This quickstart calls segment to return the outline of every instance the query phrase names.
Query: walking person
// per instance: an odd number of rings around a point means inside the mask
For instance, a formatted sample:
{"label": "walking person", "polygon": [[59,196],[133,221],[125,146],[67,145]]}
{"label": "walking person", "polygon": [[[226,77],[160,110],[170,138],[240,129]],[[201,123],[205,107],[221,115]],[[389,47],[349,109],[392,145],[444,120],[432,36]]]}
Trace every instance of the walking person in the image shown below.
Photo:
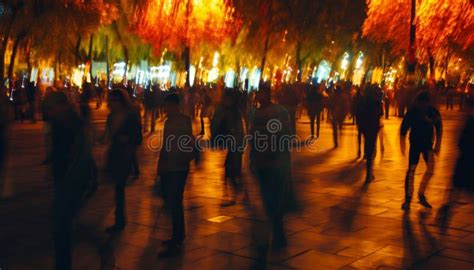
{"label": "walking person", "polygon": [[243,141],[243,126],[242,121],[243,117],[239,107],[239,98],[240,93],[236,90],[232,89],[226,89],[223,94],[223,98],[219,107],[217,108],[211,123],[211,132],[213,141],[219,146],[227,150],[225,164],[224,189],[227,189],[228,183],[230,182],[232,189],[232,198],[229,202],[225,202],[220,205],[224,207],[230,206],[235,204],[238,196],[242,194],[242,183],[241,179],[242,161],[242,157],[243,151],[242,147]]}
{"label": "walking person", "polygon": [[374,179],[373,170],[373,162],[376,152],[376,145],[379,131],[381,127],[380,119],[383,114],[382,103],[377,95],[377,90],[376,86],[368,86],[362,100],[363,100],[358,109],[358,114],[357,118],[358,126],[364,138],[364,156],[366,160],[366,178],[365,182],[368,183]]}
{"label": "walking person", "polygon": [[[405,199],[401,209],[406,210],[410,209],[410,205],[414,190],[414,183],[415,171],[421,154],[427,166],[427,169],[422,179],[418,192],[419,203],[427,208],[432,208],[425,196],[425,190],[433,174],[435,164],[434,157],[434,153],[438,153],[440,149],[442,136],[443,132],[441,116],[438,110],[432,106],[429,93],[424,90],[416,96],[413,107],[407,113],[403,119],[401,126],[400,139],[402,154],[405,155],[405,137],[410,129],[409,165],[405,179]],[[433,142],[435,138],[435,143],[433,149]],[[433,130],[437,131],[434,134]]]}
{"label": "walking person", "polygon": [[131,172],[134,157],[136,148],[141,142],[141,127],[135,112],[131,109],[130,100],[126,91],[121,89],[117,89],[110,92],[108,98],[108,104],[110,111],[107,120],[106,135],[110,142],[107,153],[107,161],[106,169],[109,176],[115,183],[115,224],[105,230],[111,234],[123,230],[126,224],[125,213],[125,187],[127,179]]}
{"label": "walking person", "polygon": [[319,138],[320,134],[321,115],[323,111],[324,105],[323,106],[324,95],[320,86],[319,85],[311,86],[307,95],[307,110],[310,121],[311,138],[314,138],[315,134],[315,129],[314,125],[316,120],[316,138]]}
{"label": "walking person", "polygon": [[201,128],[200,135],[204,135],[205,133],[204,117],[210,118],[211,116],[211,112],[212,100],[205,88],[202,88],[200,98],[201,98],[200,103],[201,103],[200,116],[200,120]]}
{"label": "walking person", "polygon": [[282,107],[272,103],[270,86],[266,85],[262,85],[256,95],[256,99],[260,106],[255,112],[253,116],[251,133],[253,140],[251,144],[250,163],[251,170],[257,177],[265,211],[271,225],[272,241],[273,248],[278,249],[284,248],[287,244],[283,220],[284,216],[294,206],[296,202],[292,187],[291,176],[290,144],[288,145],[289,140],[281,139],[290,135],[291,132],[290,119],[288,112]]}
{"label": "walking person", "polygon": [[189,163],[194,159],[199,162],[197,152],[194,146],[194,137],[192,131],[192,123],[191,118],[180,112],[180,97],[176,94],[169,94],[164,101],[164,106],[167,116],[164,126],[163,142],[159,158],[157,172],[160,177],[161,188],[165,205],[171,216],[172,224],[172,235],[171,239],[164,242],[166,249],[158,254],[159,257],[171,257],[180,254],[182,244],[185,238],[185,225],[183,205],[183,196],[184,192],[190,165]]}
{"label": "walking person", "polygon": [[449,220],[452,214],[452,210],[456,201],[463,193],[474,194],[474,114],[474,98],[466,99],[465,105],[467,114],[458,142],[459,155],[455,167],[451,185],[447,191],[446,202],[438,211],[438,221],[441,228],[447,228]]}
{"label": "walking person", "polygon": [[90,143],[88,142],[83,122],[75,111],[64,93],[60,92],[52,92],[45,97],[43,109],[51,126],[52,143],[51,166],[54,183],[53,211],[55,262],[55,269],[60,270],[65,270],[72,269],[72,238],[73,220],[80,208],[85,196],[95,183],[95,162],[93,161],[91,147]]}

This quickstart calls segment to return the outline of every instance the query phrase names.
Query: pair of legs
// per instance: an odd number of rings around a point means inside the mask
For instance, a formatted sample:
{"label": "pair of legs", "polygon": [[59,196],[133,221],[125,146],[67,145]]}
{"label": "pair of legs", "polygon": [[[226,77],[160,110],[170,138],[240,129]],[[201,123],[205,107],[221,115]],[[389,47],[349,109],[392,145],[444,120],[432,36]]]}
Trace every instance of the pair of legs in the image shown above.
{"label": "pair of legs", "polygon": [[290,119],[290,123],[291,131],[290,131],[292,135],[296,134],[296,107],[288,107],[286,108],[289,114]]}
{"label": "pair of legs", "polygon": [[334,118],[334,116],[333,115],[332,122],[333,136],[334,146],[337,148],[339,144],[338,142],[339,136],[339,130],[342,130],[343,120],[341,121]]}
{"label": "pair of legs", "polygon": [[115,207],[116,205],[115,214],[115,224],[107,229],[108,232],[113,232],[120,231],[124,228],[126,223],[125,212],[125,188],[128,175],[121,175],[123,176],[115,177]]}
{"label": "pair of legs", "polygon": [[315,113],[311,113],[309,116],[310,120],[311,136],[314,137],[314,132],[315,134],[314,126],[316,120],[316,137],[320,138],[319,137],[320,133],[321,112],[317,112]]}
{"label": "pair of legs", "polygon": [[284,180],[285,174],[277,168],[266,168],[264,169],[258,169],[257,174],[260,186],[260,191],[267,216],[270,220],[272,231],[272,245],[277,248],[280,248],[286,246],[286,239],[283,221],[285,190]]}
{"label": "pair of legs", "polygon": [[364,155],[366,158],[366,182],[373,180],[374,176],[373,175],[373,162],[375,155],[375,151],[376,147],[378,130],[374,130],[376,131],[371,131],[363,134],[364,136]]}
{"label": "pair of legs", "polygon": [[55,198],[53,206],[53,237],[54,241],[55,257],[55,270],[67,270],[72,269],[72,237],[73,215],[73,210],[68,207],[67,200],[64,198]]}
{"label": "pair of legs", "polygon": [[172,237],[170,241],[168,241],[172,247],[176,247],[184,241],[185,237],[185,224],[184,220],[183,199],[184,190],[188,174],[188,171],[181,171],[177,172],[165,172],[160,174],[162,188],[165,205],[171,216],[172,222]]}
{"label": "pair of legs", "polygon": [[419,148],[413,145],[410,147],[409,158],[409,167],[406,174],[405,181],[405,201],[402,206],[402,209],[407,210],[410,208],[411,199],[412,199],[414,191],[414,181],[416,168],[419,162],[420,155],[422,155],[427,167],[427,169],[423,177],[419,187],[418,194],[419,200],[422,205],[428,208],[431,208],[431,205],[427,202],[424,194],[427,186],[429,182],[433,175],[435,166],[434,155],[432,149],[428,148]]}
{"label": "pair of legs", "polygon": [[132,161],[131,168],[132,174],[134,178],[138,178],[140,174],[139,164],[138,159],[137,153],[137,149],[135,149],[132,157]]}
{"label": "pair of legs", "polygon": [[226,192],[229,181],[231,186],[233,199],[230,201],[222,204],[222,206],[229,206],[235,204],[238,195],[242,194],[242,185],[241,181],[242,158],[242,152],[239,151],[229,150],[226,157],[225,164],[225,171],[224,188]]}

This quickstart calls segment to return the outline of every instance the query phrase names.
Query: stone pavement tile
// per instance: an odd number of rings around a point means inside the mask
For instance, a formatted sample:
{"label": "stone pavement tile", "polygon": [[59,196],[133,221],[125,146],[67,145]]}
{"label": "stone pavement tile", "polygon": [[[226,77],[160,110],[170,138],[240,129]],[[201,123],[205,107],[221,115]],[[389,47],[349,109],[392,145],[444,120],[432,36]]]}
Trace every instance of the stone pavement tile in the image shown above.
{"label": "stone pavement tile", "polygon": [[385,247],[385,246],[386,245],[368,241],[361,241],[350,245],[349,247],[337,253],[337,255],[341,255],[342,256],[359,258],[362,257],[369,255]]}
{"label": "stone pavement tile", "polygon": [[[463,227],[461,227],[463,231],[464,230],[472,233],[474,233],[474,224],[469,224]],[[450,225],[451,227],[451,224]]]}
{"label": "stone pavement tile", "polygon": [[378,252],[375,252],[352,263],[351,266],[357,269],[379,269],[383,266],[394,267],[392,268],[400,269],[404,266],[410,265],[410,263],[406,264],[403,258],[392,256]]}
{"label": "stone pavement tile", "polygon": [[459,260],[443,257],[437,256],[433,256],[426,261],[422,263],[416,265],[416,269],[425,270],[443,270],[447,269],[466,270],[472,270],[474,267],[474,263],[471,263]]}
{"label": "stone pavement tile", "polygon": [[450,258],[460,260],[467,262],[474,263],[474,250],[471,252],[464,251],[460,250],[452,249],[445,249],[443,250],[437,254],[438,256]]}
{"label": "stone pavement tile", "polygon": [[[270,250],[267,256],[267,262],[272,263],[280,263],[294,257],[304,253],[310,250],[310,249],[299,246],[289,244],[288,246],[283,249],[278,251]],[[246,247],[232,252],[234,254],[240,256],[257,260],[257,259],[261,259],[255,246]]]}
{"label": "stone pavement tile", "polygon": [[295,218],[288,219],[284,221],[285,229],[286,229],[290,232],[295,233],[307,230],[312,228],[312,225],[307,222],[304,218],[295,217]]}
{"label": "stone pavement tile", "polygon": [[441,242],[441,246],[445,248],[449,248],[459,250],[471,252],[474,252],[474,242],[462,242],[458,240],[460,239],[446,239],[446,237],[443,237]]}
{"label": "stone pavement tile", "polygon": [[226,253],[218,253],[218,254],[204,258],[192,264],[193,269],[203,269],[224,270],[231,270],[252,269],[256,269],[257,261],[247,258]]}
{"label": "stone pavement tile", "polygon": [[321,252],[313,250],[311,250],[286,261],[285,265],[299,269],[338,269],[355,261],[356,259],[348,257],[331,254]]}
{"label": "stone pavement tile", "polygon": [[297,233],[288,237],[288,241],[293,245],[312,249],[323,252],[336,254],[337,252],[341,251],[347,247],[347,245],[341,242],[341,237],[337,236],[319,234],[307,231]]}
{"label": "stone pavement tile", "polygon": [[212,249],[224,252],[231,252],[242,248],[250,245],[250,241],[249,236],[226,232],[219,232],[203,237],[198,237],[191,239],[188,241],[199,246],[203,246]]}

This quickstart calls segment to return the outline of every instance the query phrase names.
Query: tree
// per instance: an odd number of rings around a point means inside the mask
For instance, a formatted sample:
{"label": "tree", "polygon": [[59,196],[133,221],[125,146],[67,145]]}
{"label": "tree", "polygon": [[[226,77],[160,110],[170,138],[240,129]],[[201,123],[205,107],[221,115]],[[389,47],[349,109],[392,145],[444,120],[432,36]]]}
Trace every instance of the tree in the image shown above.
{"label": "tree", "polygon": [[[453,47],[458,47],[462,50],[466,50],[470,48],[474,42],[474,3],[469,0],[417,0],[416,22],[417,32],[416,42],[417,56],[421,61],[428,62],[433,70],[435,59],[444,59],[442,65],[447,65],[453,51]],[[397,1],[383,0],[367,0],[368,9],[367,16],[363,26],[363,34],[374,41],[382,43],[389,42],[392,44],[392,52],[396,54],[407,53],[409,42],[410,0]]]}
{"label": "tree", "polygon": [[[101,25],[110,23],[117,13],[114,4],[106,0],[92,0],[88,1],[74,0],[46,0],[24,1],[16,0],[18,1],[5,1],[10,4],[8,15],[1,19],[7,20],[8,27],[2,32],[2,43],[8,44],[10,40],[13,44],[8,75],[11,79],[14,70],[15,58],[20,47],[27,49],[28,53],[27,58],[29,67],[31,67],[31,57],[46,59],[53,59],[59,64],[60,60],[67,61],[73,58],[77,59],[79,55],[78,51],[82,36],[86,36],[90,34],[94,31]],[[4,56],[0,61],[0,73],[3,78],[4,75]],[[4,54],[4,47],[2,46],[0,54]]]}
{"label": "tree", "polygon": [[163,46],[167,46],[172,49],[181,49],[184,63],[187,74],[186,84],[189,86],[190,67],[191,61],[190,51],[192,47],[204,42],[211,44],[219,44],[228,38],[235,38],[240,30],[240,22],[237,16],[230,0],[210,0],[206,1],[194,0],[149,0],[142,7],[138,9],[134,17],[134,28],[139,36],[151,44],[154,51],[159,55]]}

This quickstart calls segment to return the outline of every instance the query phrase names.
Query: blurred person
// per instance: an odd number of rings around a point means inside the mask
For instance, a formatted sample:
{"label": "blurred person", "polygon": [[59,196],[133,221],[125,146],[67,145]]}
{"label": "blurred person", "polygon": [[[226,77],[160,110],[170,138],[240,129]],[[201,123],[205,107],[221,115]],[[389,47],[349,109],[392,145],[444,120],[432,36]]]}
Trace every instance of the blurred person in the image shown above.
{"label": "blurred person", "polygon": [[292,135],[296,135],[296,114],[298,103],[298,97],[295,89],[292,89],[289,84],[284,84],[281,89],[281,93],[279,96],[278,104],[285,108],[288,112],[290,117],[290,125],[291,129],[290,131]]}
{"label": "blurred person", "polygon": [[194,145],[194,137],[192,131],[192,123],[191,118],[180,112],[180,97],[176,94],[169,94],[164,101],[164,106],[167,116],[164,126],[163,142],[158,162],[157,172],[160,178],[162,193],[166,209],[170,212],[172,223],[172,238],[164,242],[166,249],[158,254],[159,257],[171,257],[180,254],[182,244],[185,238],[185,225],[183,205],[183,196],[189,170],[189,163],[195,158],[197,163],[199,160]]}
{"label": "blurred person", "polygon": [[446,97],[446,110],[453,110],[454,106],[455,90],[455,88],[451,85],[450,84],[447,88]]}
{"label": "blurred person", "polygon": [[144,89],[143,96],[144,116],[143,123],[143,127],[145,132],[149,131],[148,130],[147,125],[148,127],[148,119],[150,122],[150,130],[153,134],[155,130],[156,118],[156,105],[154,97],[154,93],[152,93],[156,90],[152,88],[153,87],[149,85]]}
{"label": "blurred person", "polygon": [[385,119],[389,119],[389,114],[390,110],[391,100],[392,91],[387,89],[384,92],[383,103],[384,107],[384,111]]}
{"label": "blurred person", "polygon": [[142,127],[141,110],[140,105],[134,100],[132,101],[131,102],[131,107],[130,105],[131,112],[136,118],[136,120],[139,126],[139,129],[137,135],[137,140],[135,146],[133,150],[132,163],[131,172],[133,179],[138,179],[140,175],[140,168],[138,160],[138,146],[142,144],[143,136],[142,131]]}
{"label": "blurred person", "polygon": [[212,140],[221,147],[227,150],[225,165],[224,188],[226,189],[229,181],[233,190],[232,199],[228,202],[221,203],[221,206],[229,206],[235,204],[238,196],[242,194],[242,183],[241,179],[242,161],[242,156],[243,152],[242,148],[244,132],[243,131],[242,117],[243,117],[239,107],[239,98],[240,93],[236,90],[232,89],[226,89],[224,91],[221,103],[216,109],[214,116],[211,123],[211,130]]}
{"label": "blurred person", "polygon": [[378,94],[378,90],[376,86],[368,86],[359,107],[357,118],[358,126],[364,138],[364,156],[366,160],[366,183],[367,183],[374,179],[373,172],[373,162],[376,151],[376,144],[381,125],[380,119],[383,115],[382,103]]}
{"label": "blurred person", "polygon": [[110,112],[107,118],[106,129],[106,136],[110,141],[107,152],[106,169],[109,176],[115,183],[115,224],[105,230],[111,233],[122,231],[126,225],[125,210],[125,187],[127,179],[131,172],[134,156],[136,152],[136,148],[141,142],[141,129],[139,121],[135,113],[131,107],[130,101],[127,92],[121,89],[115,89],[109,93],[108,100],[108,104]]}
{"label": "blurred person", "polygon": [[[432,208],[425,196],[425,191],[428,184],[433,175],[435,163],[434,157],[434,153],[439,153],[443,131],[441,116],[438,110],[430,104],[430,94],[424,90],[418,94],[415,98],[413,106],[407,113],[403,119],[400,132],[400,142],[402,153],[405,156],[405,139],[409,130],[410,132],[409,166],[405,178],[405,199],[401,209],[406,210],[410,209],[410,205],[414,190],[414,185],[415,171],[419,161],[420,155],[422,155],[427,167],[427,169],[422,179],[418,192],[419,203],[427,208]],[[433,149],[433,142],[435,138],[435,144]],[[436,131],[434,135],[434,130]]]}
{"label": "blurred person", "polygon": [[100,109],[102,106],[103,101],[106,91],[106,84],[105,80],[101,80],[96,90],[96,109]]}
{"label": "blurred person", "polygon": [[3,184],[5,183],[4,178],[4,164],[6,159],[7,151],[7,133],[8,125],[10,120],[9,107],[9,103],[6,96],[3,95],[0,90],[0,198],[6,195]]}
{"label": "blurred person", "polygon": [[90,120],[91,115],[90,106],[89,104],[95,92],[93,88],[94,87],[91,83],[85,82],[82,87],[83,87],[82,91],[79,96],[79,109],[80,115],[84,121],[89,122]]}
{"label": "blurred person", "polygon": [[349,111],[350,102],[347,94],[343,92],[342,88],[340,86],[336,86],[332,95],[329,100],[332,122],[333,135],[334,147],[337,148],[339,144],[340,129],[342,131],[344,121]]}
{"label": "blurred person", "polygon": [[51,126],[52,147],[51,158],[51,166],[54,184],[53,211],[55,262],[55,269],[59,270],[72,269],[72,234],[73,220],[78,212],[85,197],[90,189],[95,190],[95,186],[94,173],[95,163],[92,157],[91,145],[87,138],[83,122],[75,111],[64,93],[55,91],[48,94],[45,98],[43,106],[45,117]]}
{"label": "blurred person", "polygon": [[30,120],[34,123],[36,122],[36,100],[38,89],[34,82],[27,82],[27,91],[28,107],[28,111],[27,115]]}
{"label": "blurred person", "polygon": [[289,145],[286,145],[282,138],[289,137],[291,130],[289,113],[282,107],[271,102],[271,90],[269,85],[262,84],[256,95],[256,99],[259,105],[253,116],[251,133],[253,140],[251,144],[250,161],[250,167],[252,171],[256,176],[258,180],[263,203],[266,214],[271,224],[272,242],[272,246],[276,249],[280,249],[285,247],[287,243],[283,221],[284,216],[296,202],[291,181],[291,161]]}
{"label": "blurred person", "polygon": [[205,131],[204,118],[207,117],[207,118],[211,117],[211,112],[212,100],[208,92],[207,94],[206,89],[202,89],[200,97],[201,99],[200,101],[201,105],[200,116],[200,120],[201,128],[200,135],[204,135]]}
{"label": "blurred person", "polygon": [[15,113],[16,117],[15,118],[20,120],[22,124],[23,123],[27,116],[28,104],[28,98],[27,91],[23,85],[22,84],[21,80],[14,80],[13,83],[13,87],[14,87],[12,91],[13,102],[15,106]]}
{"label": "blurred person", "polygon": [[309,87],[309,92],[307,95],[307,110],[310,121],[311,137],[314,138],[315,134],[315,129],[314,125],[316,120],[316,138],[319,138],[320,134],[321,115],[324,107],[323,103],[324,97],[324,93],[322,92],[322,88],[318,85],[313,85]]}
{"label": "blurred person", "polygon": [[444,228],[448,227],[448,223],[457,199],[464,193],[468,193],[472,196],[474,193],[474,117],[474,98],[466,100],[466,117],[458,142],[459,155],[455,167],[452,179],[451,187],[447,190],[446,203],[438,210],[438,221],[443,229]]}
{"label": "blurred person", "polygon": [[[352,103],[352,109],[354,116],[355,122],[357,129],[358,148],[358,152],[357,157],[359,158],[361,157],[362,133],[362,123],[363,113],[364,93],[363,95],[364,89],[360,88],[358,88],[353,98]],[[362,158],[365,159],[365,156]]]}

